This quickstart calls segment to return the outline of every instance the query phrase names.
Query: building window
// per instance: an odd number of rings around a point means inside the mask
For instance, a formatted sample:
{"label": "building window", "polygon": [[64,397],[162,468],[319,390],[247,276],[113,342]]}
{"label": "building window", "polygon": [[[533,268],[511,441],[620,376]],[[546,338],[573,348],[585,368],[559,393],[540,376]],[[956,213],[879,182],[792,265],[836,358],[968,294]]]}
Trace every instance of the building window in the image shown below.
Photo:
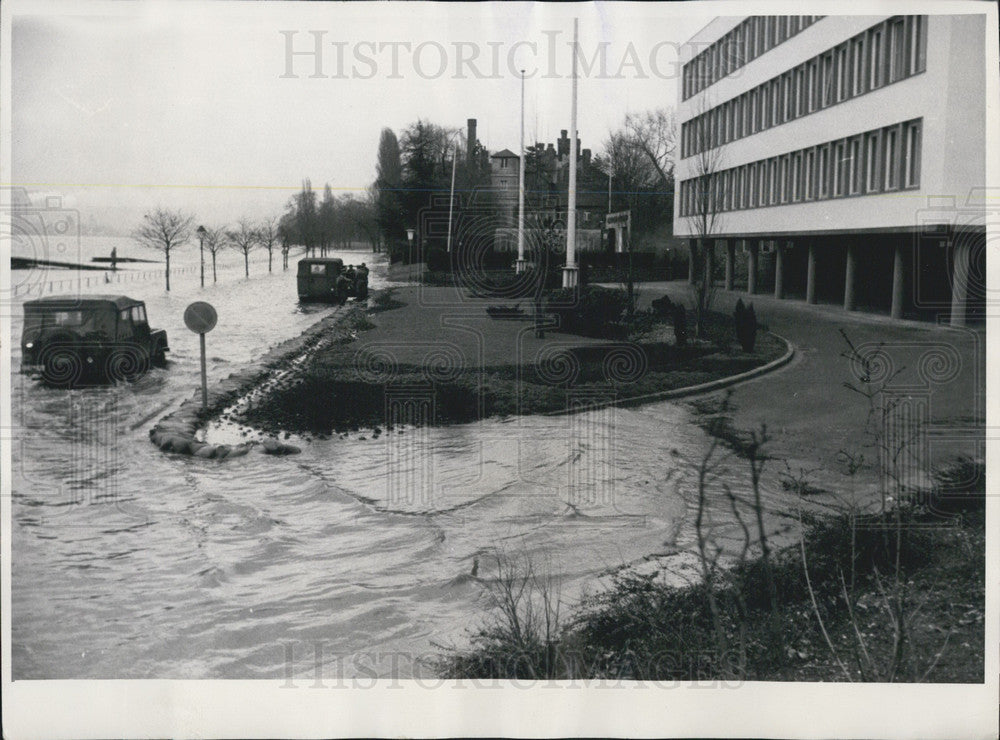
{"label": "building window", "polygon": [[907,51],[905,42],[904,19],[900,17],[892,20],[889,25],[889,42],[890,60],[889,81],[894,82],[902,78],[905,74]]}
{"label": "building window", "polygon": [[767,205],[768,201],[767,176],[767,162],[761,162],[758,171],[758,205],[762,206]]}
{"label": "building window", "polygon": [[865,191],[869,193],[878,191],[878,163],[879,141],[878,132],[871,132],[866,135],[865,170]]}
{"label": "building window", "polygon": [[802,153],[798,152],[794,155],[792,167],[792,200],[796,202],[801,201],[801,181],[802,159]]}
{"label": "building window", "polygon": [[852,55],[853,89],[852,94],[856,96],[864,93],[864,35],[855,38],[852,42]]}
{"label": "building window", "polygon": [[777,158],[773,158],[769,161],[768,168],[768,202],[775,205],[779,199],[778,174]]}
{"label": "building window", "polygon": [[849,84],[850,80],[848,72],[848,47],[845,45],[837,49],[837,68],[836,72],[837,78],[837,102],[845,100],[849,94]]}
{"label": "building window", "polygon": [[779,195],[781,203],[787,203],[789,199],[788,177],[789,177],[788,167],[789,161],[789,156],[785,155],[780,159],[779,182]]}
{"label": "building window", "polygon": [[869,60],[868,65],[870,74],[869,77],[869,89],[874,89],[881,86],[883,78],[882,73],[882,33],[881,26],[869,31]]}
{"label": "building window", "polygon": [[844,150],[844,146],[843,142],[838,142],[834,148],[834,161],[831,174],[833,179],[832,193],[834,197],[842,196],[844,192],[843,172],[845,163]]}
{"label": "building window", "polygon": [[823,145],[819,151],[819,179],[818,196],[820,199],[827,198],[829,194],[829,145]]}
{"label": "building window", "polygon": [[905,187],[919,187],[920,151],[920,122],[916,121],[905,124],[905,149],[904,153],[905,161],[904,181]]}
{"label": "building window", "polygon": [[898,146],[898,134],[897,127],[892,127],[885,130],[884,135],[884,190],[893,190],[898,188],[899,182],[898,163],[899,165]]}
{"label": "building window", "polygon": [[796,117],[806,114],[806,108],[804,92],[804,88],[805,70],[804,66],[800,66],[795,73],[795,95]]}
{"label": "building window", "polygon": [[833,53],[831,52],[824,55],[822,62],[822,97],[820,107],[827,107],[832,103],[833,89],[834,64]]}
{"label": "building window", "polygon": [[793,91],[793,81],[792,74],[788,73],[782,77],[781,85],[782,87],[782,122],[790,120],[793,116],[793,103],[792,99]]}
{"label": "building window", "polygon": [[909,70],[909,74],[914,74],[924,71],[925,38],[927,21],[924,16],[911,16],[910,44],[909,53],[910,57]]}
{"label": "building window", "polygon": [[860,137],[854,137],[850,143],[850,151],[848,171],[848,185],[850,194],[857,194],[860,190],[860,168],[859,166],[861,158],[861,141]]}
{"label": "building window", "polygon": [[815,150],[811,149],[806,152],[805,171],[805,196],[807,200],[812,200],[815,196]]}

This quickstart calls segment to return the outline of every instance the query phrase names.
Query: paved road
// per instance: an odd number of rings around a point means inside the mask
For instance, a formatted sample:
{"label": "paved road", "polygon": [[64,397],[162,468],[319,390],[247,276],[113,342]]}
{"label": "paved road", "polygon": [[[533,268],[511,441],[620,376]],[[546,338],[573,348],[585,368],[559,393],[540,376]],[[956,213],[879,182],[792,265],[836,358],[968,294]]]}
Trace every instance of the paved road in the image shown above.
{"label": "paved road", "polygon": [[[886,317],[861,313],[848,313],[836,306],[810,306],[803,302],[758,295],[751,298],[759,320],[795,345],[798,356],[787,368],[739,386],[732,398],[735,408],[733,417],[736,427],[753,428],[765,422],[774,439],[772,451],[807,465],[811,460],[826,469],[835,469],[838,451],[861,449],[867,409],[867,400],[843,386],[846,381],[857,381],[844,354],[847,348],[841,329],[856,346],[871,349],[881,342],[884,356],[898,373],[888,387],[919,408],[926,405],[928,422],[920,442],[926,445],[924,457],[932,466],[961,453],[982,457],[985,417],[985,327],[960,329],[908,321],[893,321]],[[640,307],[665,294],[691,305],[691,288],[684,280],[666,283],[648,283],[641,286]],[[712,309],[731,313],[738,297],[748,300],[745,294],[717,289]]]}

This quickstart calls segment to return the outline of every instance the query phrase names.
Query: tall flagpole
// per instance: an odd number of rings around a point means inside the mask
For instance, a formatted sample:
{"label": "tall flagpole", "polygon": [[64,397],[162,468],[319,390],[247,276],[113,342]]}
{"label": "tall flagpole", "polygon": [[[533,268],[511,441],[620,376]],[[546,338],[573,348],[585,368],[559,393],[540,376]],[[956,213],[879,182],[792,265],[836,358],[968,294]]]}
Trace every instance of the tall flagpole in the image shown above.
{"label": "tall flagpole", "polygon": [[518,256],[516,264],[516,273],[522,273],[525,269],[524,242],[524,219],[525,197],[525,180],[526,160],[524,140],[524,70],[521,70],[521,112],[520,141],[519,194],[518,221]]}
{"label": "tall flagpole", "polygon": [[454,200],[456,167],[458,151],[457,152],[457,141],[453,149],[453,162],[451,176],[451,190],[449,204],[449,213],[447,237],[447,253],[451,252],[453,210]]}
{"label": "tall flagpole", "polygon": [[578,19],[575,18],[573,27],[572,66],[572,106],[571,110],[569,180],[568,187],[566,262],[563,275],[563,288],[575,288],[578,283],[578,269],[575,257],[576,216],[577,160],[577,70],[578,42]]}

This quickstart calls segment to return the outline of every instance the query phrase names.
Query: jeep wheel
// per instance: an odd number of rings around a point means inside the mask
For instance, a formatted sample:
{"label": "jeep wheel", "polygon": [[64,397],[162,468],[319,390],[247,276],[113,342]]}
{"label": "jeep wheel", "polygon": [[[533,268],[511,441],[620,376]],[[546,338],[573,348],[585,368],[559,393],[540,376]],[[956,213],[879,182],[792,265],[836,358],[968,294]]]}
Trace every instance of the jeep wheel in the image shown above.
{"label": "jeep wheel", "polygon": [[148,351],[144,348],[130,345],[114,349],[108,356],[104,364],[104,371],[106,379],[113,383],[122,381],[133,382],[140,379],[148,372],[150,363]]}
{"label": "jeep wheel", "polygon": [[78,349],[70,344],[62,343],[51,343],[41,352],[42,378],[47,385],[60,388],[71,388],[79,386],[84,376],[85,363]]}

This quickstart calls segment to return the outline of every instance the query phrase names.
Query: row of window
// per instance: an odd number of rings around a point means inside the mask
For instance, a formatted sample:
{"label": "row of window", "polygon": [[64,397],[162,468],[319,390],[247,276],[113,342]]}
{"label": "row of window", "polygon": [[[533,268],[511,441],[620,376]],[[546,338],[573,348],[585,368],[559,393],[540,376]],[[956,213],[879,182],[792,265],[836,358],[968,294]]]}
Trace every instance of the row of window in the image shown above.
{"label": "row of window", "polygon": [[875,25],[845,42],[682,124],[681,129],[681,157],[691,156],[807,115],[924,71],[925,67],[927,18],[923,16],[893,17]]}
{"label": "row of window", "polygon": [[909,189],[919,187],[922,119],[915,119],[706,175],[681,181],[679,194],[681,216],[708,216],[719,212]]}
{"label": "row of window", "polygon": [[682,75],[683,99],[687,99],[798,33],[823,16],[750,16],[730,32],[712,44],[683,66]]}

